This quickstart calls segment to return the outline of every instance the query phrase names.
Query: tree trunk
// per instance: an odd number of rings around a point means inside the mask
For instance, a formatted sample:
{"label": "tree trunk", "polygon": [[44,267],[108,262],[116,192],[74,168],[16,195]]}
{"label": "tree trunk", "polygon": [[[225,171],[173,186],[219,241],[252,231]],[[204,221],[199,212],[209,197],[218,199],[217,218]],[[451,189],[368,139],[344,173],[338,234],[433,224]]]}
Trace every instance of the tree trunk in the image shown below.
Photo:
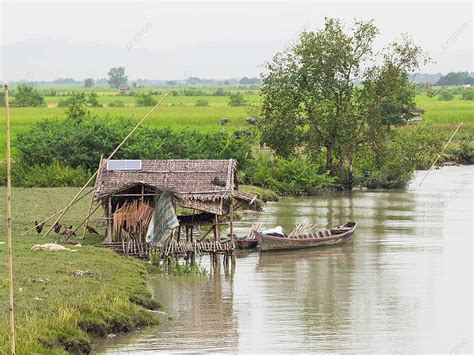
{"label": "tree trunk", "polygon": [[353,159],[352,156],[349,160],[349,168],[348,177],[347,186],[349,191],[352,191],[353,185]]}
{"label": "tree trunk", "polygon": [[331,144],[327,145],[326,146],[326,171],[330,171],[331,175],[333,174],[333,159],[332,150],[333,148]]}

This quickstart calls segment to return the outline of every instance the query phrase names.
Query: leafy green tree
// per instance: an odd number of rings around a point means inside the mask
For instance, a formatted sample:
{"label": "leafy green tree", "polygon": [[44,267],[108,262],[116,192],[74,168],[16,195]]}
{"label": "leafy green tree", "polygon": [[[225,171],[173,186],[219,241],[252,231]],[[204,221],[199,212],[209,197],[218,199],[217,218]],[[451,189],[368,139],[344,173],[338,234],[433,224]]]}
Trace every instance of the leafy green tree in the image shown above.
{"label": "leafy green tree", "polygon": [[123,67],[115,67],[110,69],[108,73],[108,78],[109,76],[108,82],[110,86],[118,89],[120,85],[126,84],[128,79],[128,78],[125,74],[125,68]]}
{"label": "leafy green tree", "polygon": [[84,80],[84,87],[89,88],[93,87],[94,85],[95,84],[93,79],[92,78],[88,78]]}
{"label": "leafy green tree", "polygon": [[474,78],[470,76],[469,76],[468,72],[451,72],[441,77],[436,84],[437,85],[441,86],[460,85],[469,84],[474,85]]}
{"label": "leafy green tree", "polygon": [[473,101],[474,99],[474,89],[472,88],[467,88],[462,92],[462,96],[463,100]]}
{"label": "leafy green tree", "polygon": [[[355,21],[349,31],[338,19],[326,19],[324,28],[315,32],[303,32],[297,44],[283,52],[279,53],[266,66],[266,71],[263,75],[261,118],[259,124],[263,142],[273,148],[278,155],[287,157],[303,151],[313,157],[324,151],[326,155],[326,170],[335,176],[346,176],[341,179],[350,190],[353,183],[353,161],[356,151],[363,145],[377,146],[377,141],[387,137],[387,126],[403,124],[409,118],[408,113],[414,109],[414,89],[408,79],[410,74],[418,70],[420,63],[427,60],[419,47],[405,37],[400,41],[391,43],[377,57],[372,46],[380,31],[372,21]],[[356,85],[356,79],[363,77],[362,85]],[[371,61],[375,56],[380,64],[373,65]],[[304,118],[305,125],[299,124],[300,117]]]}
{"label": "leafy green tree", "polygon": [[438,100],[441,101],[449,101],[453,100],[454,96],[452,92],[449,90],[442,90],[438,92]]}
{"label": "leafy green tree", "polygon": [[24,84],[21,84],[16,88],[14,101],[12,102],[12,106],[21,107],[37,107],[44,106],[45,104],[44,98],[39,91],[32,86]]}
{"label": "leafy green tree", "polygon": [[90,92],[87,99],[88,106],[89,105],[92,107],[102,107],[102,105],[98,100],[98,96],[96,92]]}
{"label": "leafy green tree", "polygon": [[157,102],[157,100],[150,94],[145,93],[141,93],[135,97],[135,99],[137,106],[155,106]]}
{"label": "leafy green tree", "polygon": [[238,92],[234,93],[232,93],[229,98],[229,106],[245,106],[247,103],[242,93]]}

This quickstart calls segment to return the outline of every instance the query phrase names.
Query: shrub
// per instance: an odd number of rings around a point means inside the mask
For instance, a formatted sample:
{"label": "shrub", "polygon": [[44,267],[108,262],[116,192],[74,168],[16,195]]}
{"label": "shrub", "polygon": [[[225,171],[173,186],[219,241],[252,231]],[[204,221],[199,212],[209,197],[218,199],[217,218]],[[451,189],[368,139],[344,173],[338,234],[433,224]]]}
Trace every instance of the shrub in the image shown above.
{"label": "shrub", "polygon": [[45,102],[43,97],[38,90],[31,86],[24,84],[20,84],[16,89],[15,97],[13,103],[12,101],[12,106],[19,107],[37,107],[44,106]]}
{"label": "shrub", "polygon": [[229,98],[229,106],[244,106],[246,105],[246,101],[244,97],[240,92],[236,92],[236,93],[231,94]]}
{"label": "shrub", "polygon": [[463,90],[462,95],[463,100],[473,101],[474,99],[474,90],[473,88],[470,88]]}
{"label": "shrub", "polygon": [[[133,127],[135,122],[128,120],[113,120],[109,118],[99,118],[85,111],[81,101],[71,101],[67,109],[67,118],[62,120],[44,120],[36,122],[29,131],[17,134],[15,143],[16,149],[15,157],[26,166],[49,166],[57,162],[62,166],[68,166],[72,168],[79,168],[89,171],[95,171],[101,154],[111,152],[122,140]],[[124,147],[116,154],[116,158],[137,159],[221,159],[236,158],[241,170],[251,167],[252,158],[251,151],[252,142],[245,138],[238,139],[225,132],[171,131],[170,129],[161,129],[142,127],[130,139]]]}
{"label": "shrub", "polygon": [[22,164],[31,166],[36,165],[50,165],[57,161],[63,165],[75,168],[82,167],[89,171],[95,170],[101,154],[111,152],[122,140],[135,124],[130,120],[113,120],[105,118],[99,118],[83,112],[80,107],[68,107],[68,117],[63,120],[43,120],[35,123],[29,131],[17,134],[15,145],[17,149],[16,154]]}
{"label": "shrub", "polygon": [[[53,187],[76,186],[83,186],[85,182],[89,179],[90,175],[85,169],[80,167],[74,168],[62,165],[57,162],[55,162],[49,165],[34,165],[30,166],[14,163],[12,169],[12,185],[20,187]],[[4,163],[0,165],[0,182],[2,186],[6,185],[6,164]]]}
{"label": "shrub", "polygon": [[453,99],[454,97],[453,93],[451,91],[447,90],[443,90],[438,93],[438,100],[443,101],[449,101]]}
{"label": "shrub", "polygon": [[252,142],[247,139],[237,139],[232,135],[222,131],[204,133],[197,131],[191,131],[185,130],[176,132],[169,129],[162,129],[142,128],[131,139],[129,143],[122,151],[122,156],[129,159],[226,159],[233,158],[237,160],[239,164],[239,169],[244,170],[248,168],[252,165],[252,157],[251,152]]}
{"label": "shrub", "polygon": [[139,93],[135,98],[135,99],[137,106],[155,106],[157,102],[157,101],[152,95],[144,93]]}
{"label": "shrub", "polygon": [[122,102],[124,101],[119,100],[115,100],[111,102],[107,105],[110,107],[125,107],[124,103]]}
{"label": "shrub", "polygon": [[251,178],[251,182],[256,185],[266,187],[277,192],[282,195],[312,195],[319,191],[334,186],[335,178],[326,173],[322,172],[322,165],[310,161],[306,157],[302,156],[287,159],[279,157],[273,158],[268,155],[259,155],[255,167],[255,172]]}
{"label": "shrub", "polygon": [[356,182],[362,186],[369,188],[400,188],[404,187],[412,180],[415,169],[415,164],[403,152],[403,148],[396,143],[390,142],[383,152],[377,151],[377,153],[371,152],[366,152],[365,158],[366,162],[365,166],[358,171],[355,175]]}
{"label": "shrub", "polygon": [[53,89],[48,89],[43,91],[44,96],[54,97],[58,96],[58,94],[57,90]]}
{"label": "shrub", "polygon": [[97,93],[93,92],[90,92],[87,99],[87,104],[92,107],[102,107],[102,104],[98,102],[98,97]]}
{"label": "shrub", "polygon": [[459,144],[459,148],[456,152],[457,156],[459,162],[463,164],[473,164],[474,162],[474,142],[471,140],[464,140]]}
{"label": "shrub", "polygon": [[186,96],[204,96],[205,94],[206,93],[202,90],[201,90],[194,88],[188,88],[183,90],[183,95]]}
{"label": "shrub", "polygon": [[202,107],[209,106],[209,105],[207,100],[197,100],[195,104],[195,106]]}
{"label": "shrub", "polygon": [[223,88],[219,88],[215,91],[214,91],[212,95],[215,96],[226,96],[227,94],[224,90]]}

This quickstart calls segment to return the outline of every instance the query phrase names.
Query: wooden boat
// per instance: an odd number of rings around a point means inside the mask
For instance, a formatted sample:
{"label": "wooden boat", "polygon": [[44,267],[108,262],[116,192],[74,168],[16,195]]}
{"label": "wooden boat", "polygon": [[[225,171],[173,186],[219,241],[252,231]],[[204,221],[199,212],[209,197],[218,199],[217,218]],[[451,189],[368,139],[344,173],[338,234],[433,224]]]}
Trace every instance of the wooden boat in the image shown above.
{"label": "wooden boat", "polygon": [[258,242],[257,239],[237,238],[239,239],[235,239],[235,243],[237,248],[240,249],[253,249],[257,247],[258,246]]}
{"label": "wooden boat", "polygon": [[329,229],[322,232],[296,235],[292,237],[284,236],[272,235],[257,233],[256,236],[261,251],[286,250],[328,246],[340,244],[347,242],[352,238],[352,235],[357,226],[357,222],[347,222],[346,224]]}

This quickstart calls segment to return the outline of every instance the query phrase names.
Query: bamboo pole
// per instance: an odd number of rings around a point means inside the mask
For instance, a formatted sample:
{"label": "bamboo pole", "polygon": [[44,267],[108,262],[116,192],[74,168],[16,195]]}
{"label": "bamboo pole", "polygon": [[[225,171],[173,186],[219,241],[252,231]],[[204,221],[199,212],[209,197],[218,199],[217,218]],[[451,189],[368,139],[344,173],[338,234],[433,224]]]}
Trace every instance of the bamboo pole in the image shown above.
{"label": "bamboo pole", "polygon": [[[115,154],[125,143],[130,137],[153,112],[157,109],[170,93],[171,92],[167,92],[149,112],[145,115],[129,133],[122,141],[114,150],[109,156],[108,158],[104,160],[99,168],[89,179],[74,197],[71,201],[65,208],[64,210],[56,220],[53,225],[59,222],[59,221],[69,209],[76,199],[80,194],[89,184],[95,177],[102,168]],[[52,231],[53,226],[51,226],[46,233],[45,237]]]}
{"label": "bamboo pole", "polygon": [[9,336],[10,350],[11,354],[16,354],[15,343],[14,307],[13,280],[13,268],[12,245],[12,206],[11,167],[11,158],[10,135],[10,118],[9,97],[8,86],[5,84],[5,97],[6,119],[6,148],[7,170],[7,226],[8,260],[7,267],[8,265],[9,295]]}
{"label": "bamboo pole", "polygon": [[461,122],[456,129],[447,142],[432,164],[429,169],[426,173],[421,181],[418,186],[418,187],[421,186],[424,181],[443,153],[444,151],[450,143],[453,138],[456,134],[462,125],[462,122]]}
{"label": "bamboo pole", "polygon": [[[88,213],[88,215],[85,222],[82,234],[82,238],[86,237],[85,236],[86,228],[88,224],[90,215],[91,215],[91,211],[94,200],[94,196],[92,193],[91,198]],[[100,159],[99,163],[99,167],[100,167],[103,159],[103,155],[102,153]]]}
{"label": "bamboo pole", "polygon": [[[74,228],[74,233],[87,221],[88,221],[90,217],[101,205],[99,203],[91,212],[90,210],[86,218],[86,219],[83,220],[76,228],[75,230]],[[87,226],[87,225],[88,224],[84,225]]]}
{"label": "bamboo pole", "polygon": [[[20,236],[24,236],[25,235],[29,232],[35,229],[36,227],[41,225],[41,224],[46,222],[52,218],[56,216],[64,210],[65,208],[61,209],[63,210],[58,211],[52,215],[48,217],[44,220],[40,222],[36,225],[22,233]],[[94,190],[92,189],[77,199],[74,203],[76,203],[78,202]]]}

